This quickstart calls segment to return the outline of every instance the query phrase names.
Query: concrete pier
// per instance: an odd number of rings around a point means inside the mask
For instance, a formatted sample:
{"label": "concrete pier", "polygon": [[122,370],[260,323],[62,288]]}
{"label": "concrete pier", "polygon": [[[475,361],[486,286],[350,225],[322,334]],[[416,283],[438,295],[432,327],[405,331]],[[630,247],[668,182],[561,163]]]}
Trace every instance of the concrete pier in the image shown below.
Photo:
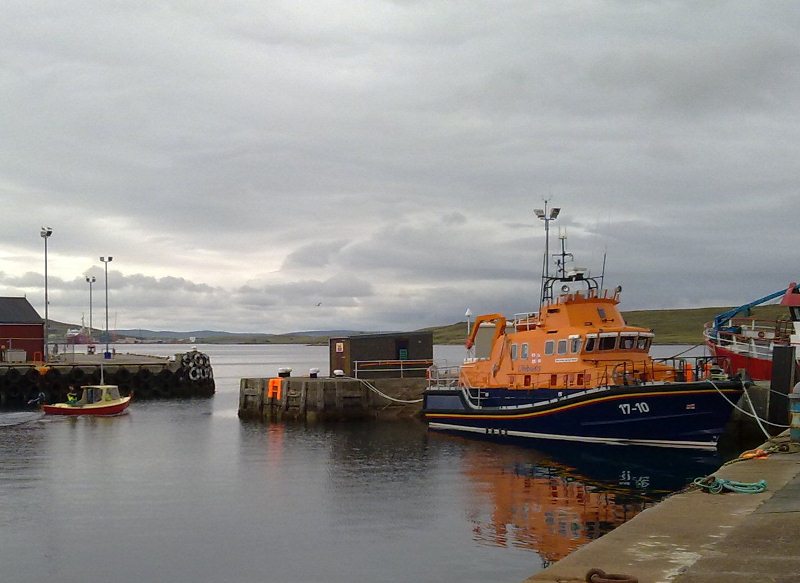
{"label": "concrete pier", "polygon": [[240,380],[239,418],[303,421],[333,419],[393,418],[410,417],[420,414],[422,394],[428,384],[425,379],[394,378],[364,380],[337,377],[323,378],[297,377],[279,379],[280,388],[270,389],[269,378],[246,378]]}
{"label": "concrete pier", "polygon": [[[620,574],[636,577],[640,583],[746,583],[758,582],[787,583],[800,579],[800,452],[796,446],[784,445],[788,453],[774,452],[763,458],[755,458],[725,465],[716,473],[715,477],[751,483],[766,479],[767,490],[759,494],[710,494],[696,488],[676,494],[638,515],[628,522],[528,579],[524,583],[585,583],[588,570],[598,568],[609,574]],[[777,449],[776,444],[788,444],[788,438],[784,435],[762,445],[765,450]]]}

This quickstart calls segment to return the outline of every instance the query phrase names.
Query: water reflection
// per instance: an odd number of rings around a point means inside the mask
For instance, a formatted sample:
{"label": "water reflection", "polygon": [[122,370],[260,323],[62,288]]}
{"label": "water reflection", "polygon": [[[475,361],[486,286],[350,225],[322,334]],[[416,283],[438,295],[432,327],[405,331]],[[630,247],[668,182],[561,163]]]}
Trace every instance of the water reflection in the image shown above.
{"label": "water reflection", "polygon": [[581,444],[535,445],[536,449],[487,443],[483,449],[466,449],[463,461],[463,471],[470,484],[469,518],[472,524],[473,538],[478,543],[495,546],[523,548],[538,552],[544,567],[619,526],[672,492],[681,489],[696,477],[713,471],[720,464],[716,454],[646,448]]}
{"label": "water reflection", "polygon": [[[0,413],[0,563],[15,582],[65,581],[87,583],[158,581],[184,582],[229,581],[236,583],[279,581],[288,583],[378,581],[387,583],[521,581],[539,568],[625,521],[665,494],[718,467],[716,461],[702,463],[693,453],[582,446],[504,445],[427,432],[422,422],[311,425],[246,423],[236,418],[239,378],[271,373],[275,362],[301,368],[326,353],[324,348],[240,347],[199,347],[212,355],[218,389],[213,399],[135,402],[126,416],[109,419],[42,418],[38,413]],[[168,354],[181,351],[176,347],[151,347]]]}

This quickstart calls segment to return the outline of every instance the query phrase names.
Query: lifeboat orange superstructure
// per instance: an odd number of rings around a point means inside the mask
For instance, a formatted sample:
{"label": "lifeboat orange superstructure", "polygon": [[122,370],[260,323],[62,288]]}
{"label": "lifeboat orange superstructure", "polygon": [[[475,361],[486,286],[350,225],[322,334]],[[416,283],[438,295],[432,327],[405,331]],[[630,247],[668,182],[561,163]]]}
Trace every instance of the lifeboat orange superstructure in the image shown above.
{"label": "lifeboat orange superstructure", "polygon": [[465,363],[461,368],[460,381],[465,387],[504,387],[516,389],[552,388],[583,389],[615,384],[673,380],[676,372],[672,367],[656,364],[648,353],[653,336],[652,330],[627,325],[617,306],[619,302],[619,289],[612,291],[590,289],[586,292],[566,293],[546,305],[539,312],[516,315],[511,323],[499,313],[479,316],[466,343],[467,348],[474,348],[477,333],[483,324],[494,323],[494,333],[489,354]]}

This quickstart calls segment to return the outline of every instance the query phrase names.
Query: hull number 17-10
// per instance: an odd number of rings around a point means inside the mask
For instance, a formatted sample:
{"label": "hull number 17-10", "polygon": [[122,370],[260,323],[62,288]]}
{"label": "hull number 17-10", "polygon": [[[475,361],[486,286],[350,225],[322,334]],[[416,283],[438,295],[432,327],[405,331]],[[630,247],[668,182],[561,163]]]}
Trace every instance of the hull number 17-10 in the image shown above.
{"label": "hull number 17-10", "polygon": [[618,405],[621,412],[625,415],[629,415],[632,413],[647,413],[650,411],[649,406],[646,402],[637,402],[635,403],[622,403]]}

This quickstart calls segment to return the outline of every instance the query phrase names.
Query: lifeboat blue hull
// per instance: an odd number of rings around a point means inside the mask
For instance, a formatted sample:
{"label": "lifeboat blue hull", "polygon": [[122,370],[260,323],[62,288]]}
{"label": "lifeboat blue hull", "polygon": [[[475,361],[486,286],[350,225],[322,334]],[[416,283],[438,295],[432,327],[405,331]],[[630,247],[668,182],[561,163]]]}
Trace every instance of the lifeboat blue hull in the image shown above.
{"label": "lifeboat blue hull", "polygon": [[569,390],[538,390],[525,391],[493,388],[471,389],[429,389],[424,393],[423,414],[431,429],[447,431],[475,433],[498,437],[529,438],[659,446],[713,449],[730,418],[733,406],[743,392],[742,381],[732,381],[677,383],[608,387],[583,391]]}

